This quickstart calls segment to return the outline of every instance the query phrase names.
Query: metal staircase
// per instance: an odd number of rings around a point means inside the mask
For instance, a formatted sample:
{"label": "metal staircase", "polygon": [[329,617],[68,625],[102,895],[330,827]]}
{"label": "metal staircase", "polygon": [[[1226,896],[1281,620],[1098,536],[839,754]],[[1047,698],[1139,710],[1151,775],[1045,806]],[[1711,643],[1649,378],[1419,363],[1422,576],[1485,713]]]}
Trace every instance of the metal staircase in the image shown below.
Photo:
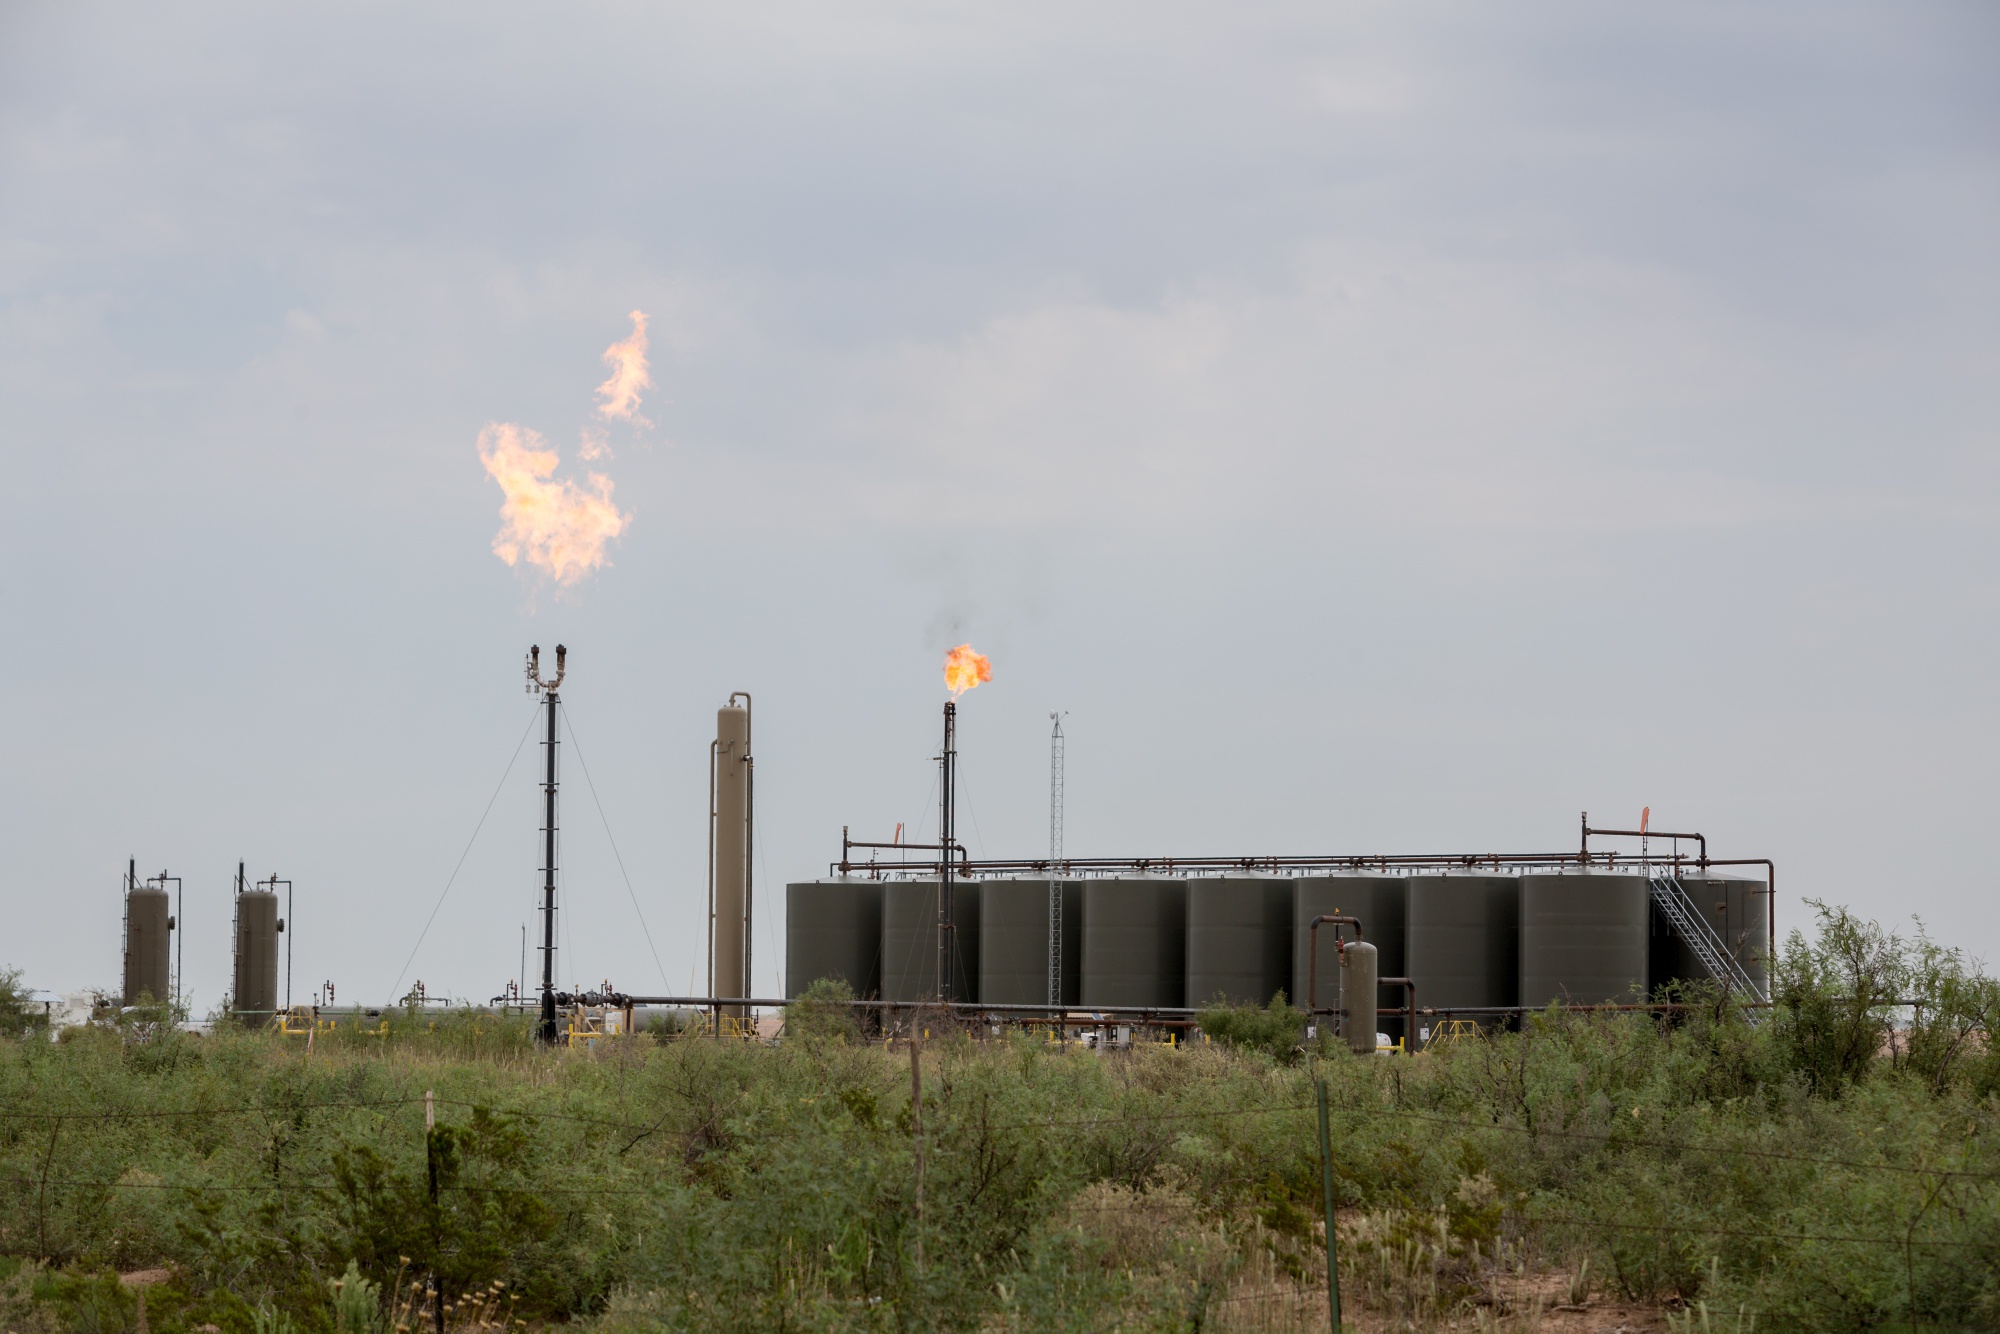
{"label": "metal staircase", "polygon": [[1650,879],[1651,899],[1709,974],[1728,989],[1762,1000],[1767,998],[1699,911],[1676,876],[1655,876]]}

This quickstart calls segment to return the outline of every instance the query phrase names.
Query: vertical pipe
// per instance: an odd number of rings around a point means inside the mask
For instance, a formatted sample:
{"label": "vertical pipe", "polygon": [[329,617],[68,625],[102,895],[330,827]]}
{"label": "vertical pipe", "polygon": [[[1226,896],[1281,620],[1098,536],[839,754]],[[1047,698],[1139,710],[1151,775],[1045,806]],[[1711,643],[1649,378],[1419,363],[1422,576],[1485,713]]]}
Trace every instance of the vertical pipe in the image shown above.
{"label": "vertical pipe", "polygon": [[[708,844],[706,878],[708,905],[707,934],[707,978],[705,994],[712,999],[720,994],[716,986],[716,861],[717,779],[720,742],[712,739],[709,756],[709,799],[707,824]],[[711,1003],[709,1008],[712,1029],[719,1033],[721,1009]]]}
{"label": "vertical pipe", "polygon": [[1341,948],[1338,926],[1351,924],[1355,929],[1357,943],[1362,939],[1362,927],[1358,919],[1351,916],[1323,914],[1314,918],[1309,927],[1308,998],[1308,1013],[1313,1014],[1321,1013],[1317,1004],[1317,931],[1322,922],[1335,924],[1336,949]]}
{"label": "vertical pipe", "polygon": [[128,874],[124,889],[123,902],[122,961],[121,1002],[130,1004],[133,999],[133,988],[131,984],[133,975],[131,937],[131,911],[132,895],[136,880],[136,858],[132,858],[128,865]]}
{"label": "vertical pipe", "polygon": [[1047,1004],[1054,1007],[1062,1004],[1061,986],[1063,970],[1061,917],[1062,885],[1057,879],[1058,865],[1064,855],[1064,786],[1065,740],[1061,725],[1061,712],[1052,713],[1051,762],[1049,926]]}
{"label": "vertical pipe", "polygon": [[1775,863],[1768,860],[1764,863],[1767,869],[1767,939],[1766,943],[1767,957],[1765,964],[1766,981],[1764,999],[1769,1000],[1773,998],[1777,972],[1777,940],[1775,930]]}
{"label": "vertical pipe", "polygon": [[286,939],[286,972],[285,1005],[288,1012],[292,1005],[292,944],[296,930],[293,912],[293,886],[291,881],[287,879],[287,899],[285,923]]}
{"label": "vertical pipe", "polygon": [[936,984],[938,999],[951,1000],[955,992],[951,971],[952,901],[952,861],[955,845],[955,701],[947,701],[944,706],[944,745],[941,757],[940,792],[940,840]]}
{"label": "vertical pipe", "polygon": [[[739,694],[744,701],[744,805],[743,836],[744,846],[743,869],[744,896],[743,915],[743,962],[744,996],[754,993],[753,971],[754,919],[754,868],[755,860],[754,837],[754,765],[752,696],[747,692],[732,692],[730,699],[732,705]],[[782,995],[782,980],[778,989]]]}
{"label": "vertical pipe", "polygon": [[553,1044],[557,1038],[553,964],[554,936],[557,812],[557,712],[560,700],[552,689],[545,695],[545,708],[547,712],[544,843],[544,954],[540,1011],[540,1037],[545,1044]]}
{"label": "vertical pipe", "polygon": [[251,989],[245,984],[250,978],[250,952],[243,947],[248,943],[244,938],[244,890],[250,887],[250,878],[244,875],[244,864],[236,861],[236,913],[233,918],[236,923],[236,1006],[241,1009],[244,1002],[244,993]]}
{"label": "vertical pipe", "polygon": [[1378,986],[1398,986],[1405,990],[1405,1004],[1401,1012],[1405,1017],[1404,1050],[1413,1052],[1419,1048],[1419,1032],[1417,1026],[1416,986],[1413,980],[1406,977],[1377,977]]}
{"label": "vertical pipe", "polygon": [[233,954],[232,1009],[242,1008],[245,979],[244,946],[241,917],[241,896],[244,886],[244,864],[239,860],[239,869],[235,880],[233,902],[232,925]]}
{"label": "vertical pipe", "polygon": [[[709,756],[709,797],[707,827],[708,841],[706,880],[708,903],[707,969],[706,993],[711,999],[719,995],[716,986],[716,880],[715,838],[717,814],[717,780],[720,741],[712,739]],[[713,1027],[719,1032],[720,1008],[710,1004]]]}

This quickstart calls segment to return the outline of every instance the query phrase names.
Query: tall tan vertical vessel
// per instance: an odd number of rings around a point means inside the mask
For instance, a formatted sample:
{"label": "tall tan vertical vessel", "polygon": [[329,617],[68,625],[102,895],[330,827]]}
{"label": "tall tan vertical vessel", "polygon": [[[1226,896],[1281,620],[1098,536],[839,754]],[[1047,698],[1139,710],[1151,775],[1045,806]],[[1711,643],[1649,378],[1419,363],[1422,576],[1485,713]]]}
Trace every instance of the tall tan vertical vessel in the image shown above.
{"label": "tall tan vertical vessel", "polygon": [[135,1005],[144,1000],[162,1003],[172,1000],[170,963],[171,933],[175,926],[168,893],[163,889],[152,885],[134,884],[127,892],[123,988],[123,1004]]}
{"label": "tall tan vertical vessel", "polygon": [[[751,991],[750,915],[752,904],[751,856],[753,813],[750,695],[737,691],[717,714],[717,732],[711,755],[710,996],[747,997]],[[741,1018],[745,1007],[725,1007],[724,1014]]]}
{"label": "tall tan vertical vessel", "polygon": [[284,929],[276,893],[257,889],[246,889],[236,895],[235,950],[232,1009],[244,1023],[254,1026],[269,1022],[277,1009],[279,935]]}

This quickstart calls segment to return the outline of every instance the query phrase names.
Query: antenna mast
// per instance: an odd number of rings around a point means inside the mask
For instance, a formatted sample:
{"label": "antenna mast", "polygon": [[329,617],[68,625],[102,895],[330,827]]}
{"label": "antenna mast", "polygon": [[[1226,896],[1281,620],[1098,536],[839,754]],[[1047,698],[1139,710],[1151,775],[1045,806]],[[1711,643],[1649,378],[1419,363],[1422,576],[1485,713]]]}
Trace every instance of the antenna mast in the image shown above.
{"label": "antenna mast", "polygon": [[556,645],[557,668],[553,679],[544,681],[539,675],[539,645],[532,646],[526,663],[527,691],[543,693],[547,716],[546,753],[543,889],[544,936],[539,1035],[544,1043],[553,1044],[557,1038],[553,963],[555,896],[558,775],[557,761],[559,697],[557,691],[565,672],[566,646]]}
{"label": "antenna mast", "polygon": [[1058,865],[1064,858],[1064,770],[1065,740],[1061,724],[1063,712],[1052,712],[1049,848],[1050,863],[1047,1004],[1054,1007],[1062,1004],[1062,885],[1056,878]]}

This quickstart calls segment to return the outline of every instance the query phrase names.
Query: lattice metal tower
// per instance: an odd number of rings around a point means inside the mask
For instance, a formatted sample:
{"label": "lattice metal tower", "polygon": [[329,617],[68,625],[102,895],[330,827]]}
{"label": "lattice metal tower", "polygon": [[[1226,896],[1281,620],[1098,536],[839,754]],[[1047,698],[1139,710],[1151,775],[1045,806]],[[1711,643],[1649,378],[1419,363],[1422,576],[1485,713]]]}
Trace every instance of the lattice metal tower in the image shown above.
{"label": "lattice metal tower", "polygon": [[554,923],[556,909],[558,778],[558,712],[561,704],[557,691],[565,675],[566,646],[556,645],[557,670],[553,679],[545,680],[539,674],[539,645],[532,645],[525,667],[529,693],[541,692],[546,713],[546,766],[543,835],[544,851],[543,882],[543,967],[538,1035],[545,1044],[554,1044],[558,1037],[553,969],[555,952]]}
{"label": "lattice metal tower", "polygon": [[1065,740],[1061,724],[1063,713],[1052,711],[1050,810],[1049,923],[1047,1003],[1051,1006],[1062,1005],[1062,888],[1057,869],[1064,855],[1064,756]]}

